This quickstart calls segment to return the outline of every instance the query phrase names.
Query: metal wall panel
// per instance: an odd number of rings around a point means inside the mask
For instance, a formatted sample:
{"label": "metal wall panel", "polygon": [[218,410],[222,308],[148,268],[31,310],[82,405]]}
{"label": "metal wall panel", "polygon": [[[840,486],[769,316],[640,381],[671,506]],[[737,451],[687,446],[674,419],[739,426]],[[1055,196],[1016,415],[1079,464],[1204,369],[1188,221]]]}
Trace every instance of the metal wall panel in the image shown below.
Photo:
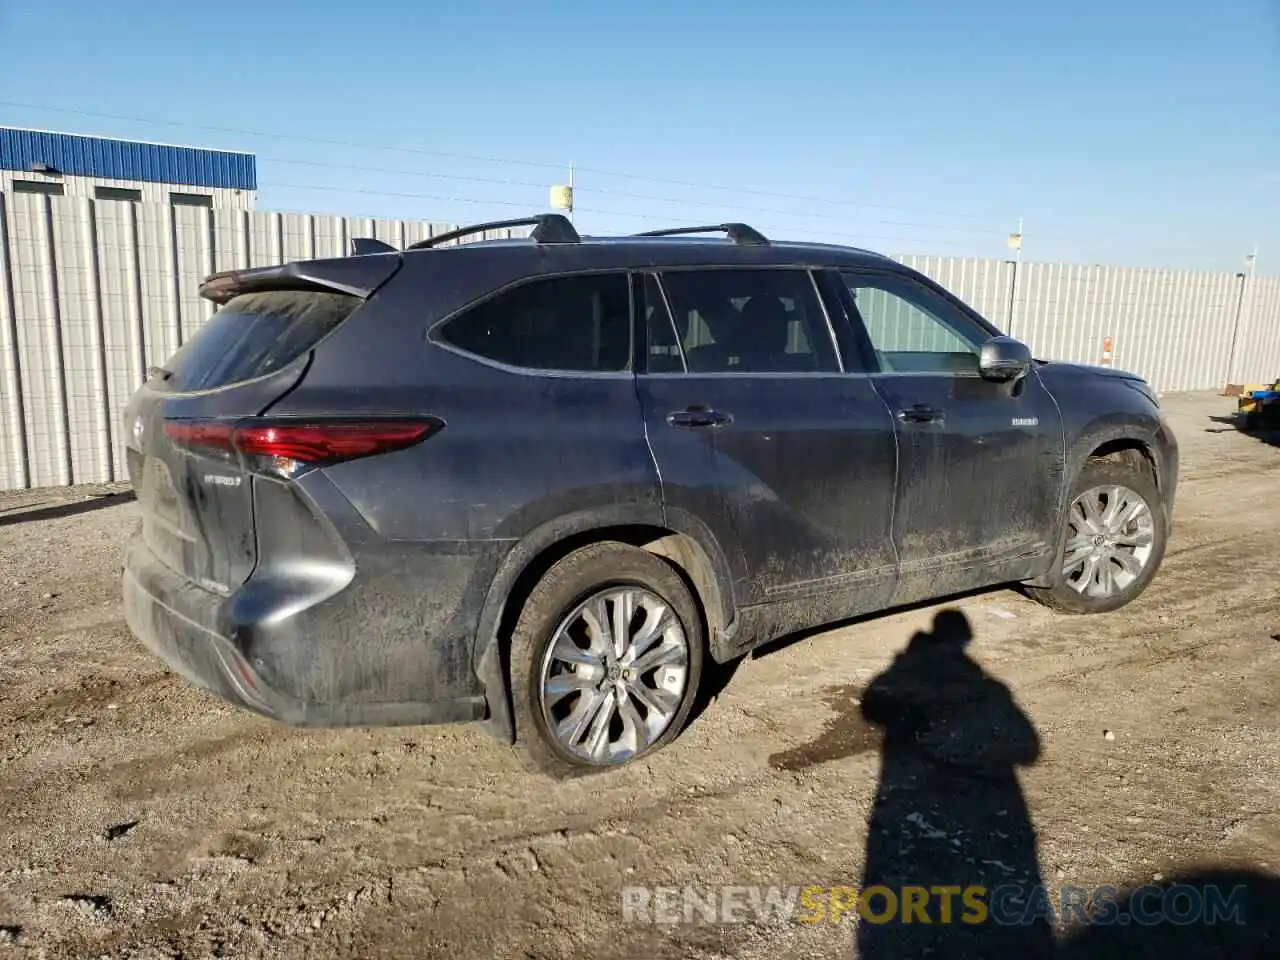
{"label": "metal wall panel", "polygon": [[189,147],[135,142],[68,134],[0,127],[0,170],[29,171],[33,164],[43,163],[64,174],[104,177],[123,180],[158,182],[217,188],[257,190],[255,155]]}
{"label": "metal wall panel", "polygon": [[144,354],[144,367],[162,366],[181,344],[180,314],[177,299],[177,282],[173,244],[174,236],[174,212],[170,206],[141,204],[137,206],[137,237]]}
{"label": "metal wall panel", "polygon": [[215,212],[213,220],[214,272],[220,272],[246,268],[252,264],[249,242],[249,224],[251,213],[246,210]]}
{"label": "metal wall panel", "polygon": [[306,214],[288,213],[281,215],[280,226],[283,262],[311,259],[315,258],[314,218]]}
{"label": "metal wall panel", "polygon": [[1244,298],[1245,302],[1230,375],[1231,382],[1244,383],[1271,382],[1280,377],[1280,277],[1254,278]]}
{"label": "metal wall panel", "polygon": [[327,216],[318,216],[313,218],[313,229],[315,240],[317,258],[346,256],[349,251],[349,241],[347,237],[345,221],[341,217]]}
{"label": "metal wall panel", "polygon": [[122,475],[126,464],[125,434],[120,414],[129,397],[144,377],[144,339],[137,243],[136,212],[133,204],[103,202],[92,205],[97,278],[105,367],[106,408],[104,418],[110,432],[111,469],[106,476],[113,478]]}
{"label": "metal wall panel", "polygon": [[250,263],[255,266],[279,265],[285,262],[283,249],[282,214],[254,210],[248,217],[249,229],[249,249]]}
{"label": "metal wall panel", "polygon": [[[196,193],[207,196],[215,209],[254,209],[257,195],[255,191],[225,188],[196,187],[191,185],[131,180],[92,176],[42,174],[0,169],[0,192],[11,194],[16,193],[15,184],[19,182],[55,183],[62,188],[61,196],[97,199],[98,188],[106,187],[138,191],[140,203],[170,203],[173,193]],[[117,200],[111,202],[135,202],[128,200]]]}
{"label": "metal wall panel", "polygon": [[92,222],[88,214],[90,201],[81,199],[70,204],[58,204],[53,207],[51,220],[52,262],[56,268],[56,288],[59,342],[57,347],[61,360],[67,454],[70,468],[70,482],[74,483],[109,473],[109,434],[102,419],[106,411],[105,373],[101,368],[102,361],[98,295],[90,237]]}
{"label": "metal wall panel", "polygon": [[214,271],[215,247],[212,232],[213,211],[207,208],[176,206],[172,208],[174,236],[172,248],[174,256],[175,298],[178,308],[179,342],[186,342],[213,313],[213,305],[199,296],[199,284]]}
{"label": "metal wall panel", "polygon": [[[298,258],[346,256],[351,237],[377,237],[399,248],[453,228],[447,224],[202,208],[21,195],[0,199],[0,490],[126,479],[120,411],[151,365],[160,365],[210,317],[213,307],[197,295],[200,281],[211,272],[279,263]],[[1141,373],[1161,392],[1221,388],[1225,382],[1259,382],[1280,376],[1280,278],[1246,278],[1230,274],[1033,263],[1014,265],[1009,261],[906,256],[900,261],[926,274],[1046,358],[1098,364],[1104,338],[1113,339],[1114,365]],[[895,349],[942,347],[938,326],[886,295],[866,290],[858,300],[881,342]]]}
{"label": "metal wall panel", "polygon": [[1012,336],[1018,335],[1009,322],[1010,288],[1013,272],[1012,263],[1002,261],[928,256],[905,256],[894,259],[934,280]]}
{"label": "metal wall panel", "polygon": [[[1280,302],[1280,278],[1256,278],[1241,297],[1243,278],[1232,274],[1037,263],[1019,264],[1015,281],[1013,263],[918,256],[900,258],[902,262],[934,279],[1011,335],[1026,341],[1040,357],[1083,363],[1100,364],[1105,339],[1112,339],[1112,365],[1142,374],[1161,392],[1220,388],[1225,382],[1242,382],[1247,370],[1274,370],[1253,375],[1254,379],[1280,376]],[[1236,359],[1230,360],[1230,339],[1238,315],[1240,327]],[[1249,351],[1242,350],[1246,340],[1252,345]]]}
{"label": "metal wall panel", "polygon": [[25,417],[17,323],[12,283],[15,275],[11,260],[12,236],[11,208],[5,196],[0,193],[0,407],[0,489],[23,489],[29,486]]}
{"label": "metal wall panel", "polygon": [[52,230],[52,199],[46,196],[14,196],[10,221],[11,237],[12,284],[17,333],[17,350],[22,377],[23,409],[29,482],[32,487],[68,484],[72,483],[66,420],[66,402],[60,329],[61,321],[58,301]]}

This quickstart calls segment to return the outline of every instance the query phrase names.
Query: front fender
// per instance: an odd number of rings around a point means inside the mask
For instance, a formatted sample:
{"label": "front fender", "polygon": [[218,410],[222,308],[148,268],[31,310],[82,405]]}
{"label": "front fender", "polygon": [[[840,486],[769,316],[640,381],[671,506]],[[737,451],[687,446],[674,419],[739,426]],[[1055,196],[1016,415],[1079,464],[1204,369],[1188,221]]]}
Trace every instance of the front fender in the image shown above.
{"label": "front fender", "polygon": [[[1071,492],[1084,466],[1096,451],[1112,444],[1140,445],[1148,454],[1162,498],[1165,517],[1166,532],[1171,531],[1178,473],[1178,450],[1176,441],[1168,426],[1158,414],[1116,412],[1099,416],[1068,433],[1065,481],[1060,509],[1062,517],[1068,508]],[[1065,547],[1066,525],[1060,518],[1052,558],[1060,557]],[[1034,585],[1045,585],[1047,573],[1028,582]]]}
{"label": "front fender", "polygon": [[1172,523],[1172,512],[1177,490],[1179,463],[1179,452],[1176,439],[1166,422],[1157,414],[1114,413],[1099,417],[1085,425],[1074,437],[1068,437],[1069,484],[1073,484],[1080,470],[1091,454],[1104,446],[1118,442],[1141,445],[1148,455],[1154,471],[1156,483],[1161,493],[1168,523]]}

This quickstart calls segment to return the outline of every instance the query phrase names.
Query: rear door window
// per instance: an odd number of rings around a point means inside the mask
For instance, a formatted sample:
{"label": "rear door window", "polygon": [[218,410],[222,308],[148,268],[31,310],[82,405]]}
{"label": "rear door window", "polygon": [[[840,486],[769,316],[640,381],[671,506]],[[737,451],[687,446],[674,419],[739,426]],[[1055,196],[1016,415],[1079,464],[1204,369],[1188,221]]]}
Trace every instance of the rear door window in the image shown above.
{"label": "rear door window", "polygon": [[306,291],[272,291],[242,294],[231,299],[173,355],[167,366],[171,374],[167,384],[177,392],[214,389],[264,376],[284,367],[310,349],[347,319],[363,301],[357,297],[341,293]]}
{"label": "rear door window", "polygon": [[628,276],[624,272],[551,278],[532,281],[498,295],[445,324],[439,335],[442,341],[462,351],[509,366],[534,370],[577,372],[613,372],[630,370],[632,349],[631,295]]}
{"label": "rear door window", "polygon": [[[677,358],[682,354],[689,373],[776,373],[837,372],[840,368],[827,320],[809,271],[798,269],[716,269],[667,272],[662,275],[678,345]],[[667,321],[665,309],[650,317],[652,353],[654,336],[665,336],[662,327]]]}

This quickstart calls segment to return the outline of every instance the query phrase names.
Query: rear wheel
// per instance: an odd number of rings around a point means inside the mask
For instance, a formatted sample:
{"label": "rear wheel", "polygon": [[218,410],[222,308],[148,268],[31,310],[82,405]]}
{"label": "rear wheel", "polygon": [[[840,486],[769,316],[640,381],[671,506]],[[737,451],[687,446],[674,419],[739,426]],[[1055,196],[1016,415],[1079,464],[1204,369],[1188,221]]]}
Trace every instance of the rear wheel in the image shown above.
{"label": "rear wheel", "polygon": [[572,776],[615,768],[659,749],[675,737],[688,719],[700,681],[704,646],[702,621],[695,598],[677,571],[662,558],[623,543],[609,542],[584,547],[554,564],[528,596],[513,634],[510,657],[513,707],[518,745],[537,767],[555,776]]}
{"label": "rear wheel", "polygon": [[1067,613],[1102,613],[1119,609],[1137,598],[1146,588],[1160,567],[1165,550],[1167,525],[1162,497],[1150,474],[1131,465],[1099,460],[1087,463],[1074,484],[1064,524],[1063,548],[1044,585],[1027,588],[1031,596],[1048,606]]}

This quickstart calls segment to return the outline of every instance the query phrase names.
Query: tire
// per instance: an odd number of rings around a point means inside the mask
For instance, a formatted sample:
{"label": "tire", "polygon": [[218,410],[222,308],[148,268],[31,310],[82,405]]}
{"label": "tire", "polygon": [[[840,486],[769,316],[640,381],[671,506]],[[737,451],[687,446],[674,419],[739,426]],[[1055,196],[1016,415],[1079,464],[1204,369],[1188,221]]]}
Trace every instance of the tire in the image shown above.
{"label": "tire", "polygon": [[[660,750],[680,733],[693,707],[701,677],[705,645],[703,619],[695,597],[676,568],[658,556],[620,542],[603,542],[578,549],[552,566],[529,594],[513,632],[510,650],[510,672],[517,747],[534,767],[558,779],[615,769]],[[602,638],[593,639],[587,616],[578,615],[587,603],[596,611],[602,598],[607,604],[595,621],[609,621],[623,599],[619,590],[636,602],[631,638],[645,625],[657,623],[664,631],[651,648],[627,649],[620,659],[614,651],[597,657],[596,648],[603,649]],[[590,756],[591,736],[601,725],[591,722],[593,702],[611,713],[605,730],[606,754]],[[574,662],[552,654],[552,645],[565,625],[578,654],[561,645],[555,651],[569,653]],[[571,691],[553,703],[554,692],[544,700],[544,681],[554,675]],[[576,717],[582,729],[565,741],[553,731],[553,726]],[[642,692],[622,698],[630,713],[614,707],[623,690]],[[645,663],[659,655],[670,662],[649,670]],[[634,661],[644,668],[639,675],[631,672],[628,663]],[[671,619],[657,618],[658,607],[665,607]]]}
{"label": "tire", "polygon": [[[1111,612],[1129,604],[1143,592],[1157,573],[1165,552],[1168,527],[1164,501],[1150,473],[1128,464],[1093,459],[1084,466],[1072,487],[1060,534],[1058,553],[1054,567],[1039,585],[1026,587],[1028,594],[1037,601],[1058,611],[1071,614],[1091,614]],[[1090,560],[1067,566],[1068,550],[1073,534],[1072,517],[1079,518],[1075,511],[1077,500],[1089,492],[1108,487],[1125,489],[1145,502],[1149,520],[1150,548],[1138,574],[1126,583],[1121,582],[1120,563],[1103,558],[1097,565],[1117,574],[1112,592],[1105,594],[1087,586],[1083,591],[1078,587],[1084,570],[1090,569]],[[1141,541],[1140,518],[1121,539],[1121,543]],[[1116,552],[1130,553],[1127,547],[1119,547]]]}
{"label": "tire", "polygon": [[1243,422],[1244,429],[1250,431],[1259,429],[1262,425],[1262,416],[1260,411],[1252,411],[1244,415]]}

